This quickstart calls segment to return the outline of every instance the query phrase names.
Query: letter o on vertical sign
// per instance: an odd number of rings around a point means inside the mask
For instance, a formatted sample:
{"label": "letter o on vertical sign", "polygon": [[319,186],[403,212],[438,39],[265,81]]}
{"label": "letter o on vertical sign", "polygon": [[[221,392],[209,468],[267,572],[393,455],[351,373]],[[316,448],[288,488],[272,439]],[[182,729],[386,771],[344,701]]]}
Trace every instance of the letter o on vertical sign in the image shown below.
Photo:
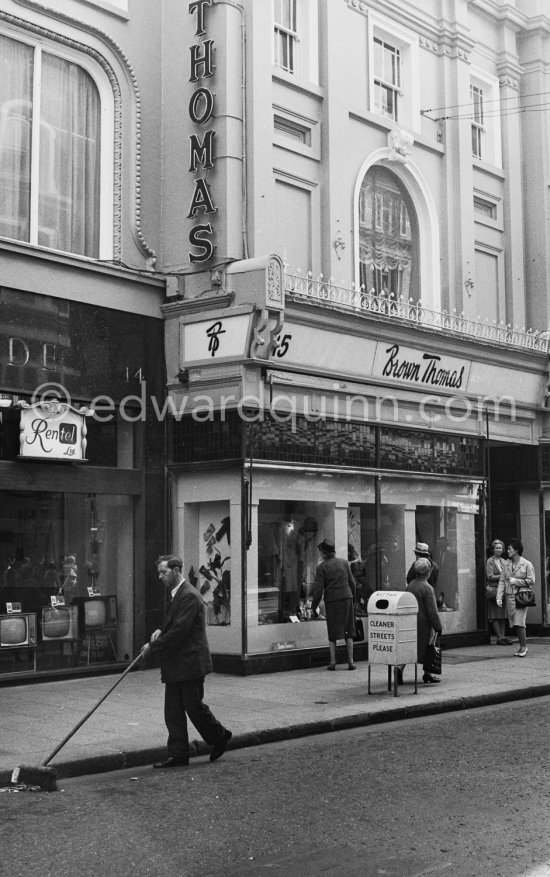
{"label": "letter o on vertical sign", "polygon": [[193,94],[190,100],[189,107],[189,114],[192,121],[198,125],[203,124],[209,120],[213,113],[214,101],[214,97],[211,91],[205,88],[199,88]]}

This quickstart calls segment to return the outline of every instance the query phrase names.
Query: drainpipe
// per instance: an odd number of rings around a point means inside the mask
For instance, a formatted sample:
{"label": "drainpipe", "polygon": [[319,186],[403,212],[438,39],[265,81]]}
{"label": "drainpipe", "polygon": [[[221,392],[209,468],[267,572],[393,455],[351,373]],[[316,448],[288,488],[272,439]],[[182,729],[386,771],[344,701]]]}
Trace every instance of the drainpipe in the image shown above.
{"label": "drainpipe", "polygon": [[246,122],[246,32],[245,11],[242,5],[232,0],[215,0],[215,5],[227,5],[239,12],[241,19],[241,140],[241,165],[242,169],[241,184],[241,230],[243,254],[244,259],[249,259],[248,236],[248,214],[247,169]]}

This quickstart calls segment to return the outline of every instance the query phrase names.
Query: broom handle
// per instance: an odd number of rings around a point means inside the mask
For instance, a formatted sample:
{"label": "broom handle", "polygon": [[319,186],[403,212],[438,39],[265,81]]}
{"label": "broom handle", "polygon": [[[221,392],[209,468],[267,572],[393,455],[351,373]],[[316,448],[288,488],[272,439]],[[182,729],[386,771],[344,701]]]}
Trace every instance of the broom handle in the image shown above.
{"label": "broom handle", "polygon": [[40,766],[46,766],[77,731],[90,717],[137,663],[142,657],[141,652],[130,664],[101,698],[73,728],[57,746],[47,757]]}

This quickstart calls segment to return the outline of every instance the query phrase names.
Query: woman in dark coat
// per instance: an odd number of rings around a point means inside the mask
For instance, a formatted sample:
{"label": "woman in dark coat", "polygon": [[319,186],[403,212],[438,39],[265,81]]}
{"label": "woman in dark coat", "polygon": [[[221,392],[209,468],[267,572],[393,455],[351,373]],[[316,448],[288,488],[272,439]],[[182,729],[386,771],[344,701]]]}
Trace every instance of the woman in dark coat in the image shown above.
{"label": "woman in dark coat", "polygon": [[356,586],[348,562],[335,556],[335,544],[325,538],[318,546],[322,559],[316,571],[314,594],[312,602],[312,611],[315,616],[320,602],[324,596],[330,656],[329,670],[336,670],[336,640],[345,638],[346,644],[349,670],[354,670],[353,655],[353,639],[355,624],[354,604],[356,600]]}
{"label": "woman in dark coat", "polygon": [[423,678],[424,683],[437,683],[441,681],[426,671],[425,663],[425,655],[432,635],[432,631],[441,634],[442,628],[433,587],[427,581],[433,566],[427,558],[420,558],[414,564],[414,571],[415,577],[407,586],[407,590],[414,594],[418,603],[417,626],[417,662],[423,664],[424,673]]}

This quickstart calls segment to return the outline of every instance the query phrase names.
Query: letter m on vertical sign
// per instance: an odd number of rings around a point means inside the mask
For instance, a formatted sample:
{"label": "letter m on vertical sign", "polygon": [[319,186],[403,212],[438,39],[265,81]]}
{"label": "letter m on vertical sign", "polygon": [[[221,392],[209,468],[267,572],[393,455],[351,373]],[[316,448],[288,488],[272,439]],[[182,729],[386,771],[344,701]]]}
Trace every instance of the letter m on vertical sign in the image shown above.
{"label": "letter m on vertical sign", "polygon": [[197,169],[197,162],[205,169],[211,169],[214,165],[214,141],[215,131],[211,130],[206,132],[201,143],[199,136],[194,134],[189,137],[190,145],[190,162],[189,171],[194,173]]}

